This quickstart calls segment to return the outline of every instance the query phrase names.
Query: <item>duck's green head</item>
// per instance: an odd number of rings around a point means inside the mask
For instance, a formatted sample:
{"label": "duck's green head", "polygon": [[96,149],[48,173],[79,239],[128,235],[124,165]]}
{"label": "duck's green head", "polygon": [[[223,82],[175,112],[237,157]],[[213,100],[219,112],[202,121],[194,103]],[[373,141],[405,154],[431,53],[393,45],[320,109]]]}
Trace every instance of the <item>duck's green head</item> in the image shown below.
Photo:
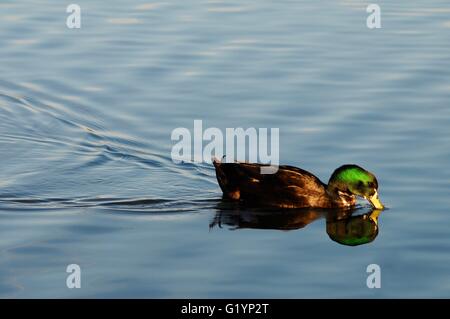
{"label": "duck's green head", "polygon": [[384,207],[378,196],[378,183],[375,175],[364,169],[359,166],[351,164],[352,165],[344,165],[335,170],[330,179],[328,185],[328,189],[329,191],[338,195],[354,195],[362,197],[369,201],[376,209],[383,209]]}

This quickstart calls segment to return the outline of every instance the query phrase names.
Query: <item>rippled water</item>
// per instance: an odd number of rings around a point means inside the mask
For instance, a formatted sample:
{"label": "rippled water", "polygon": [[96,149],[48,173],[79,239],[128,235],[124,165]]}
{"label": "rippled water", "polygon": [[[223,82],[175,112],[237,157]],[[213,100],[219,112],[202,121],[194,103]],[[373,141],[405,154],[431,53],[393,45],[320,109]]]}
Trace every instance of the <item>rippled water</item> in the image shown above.
{"label": "rippled water", "polygon": [[[359,0],[323,1],[219,1],[113,2],[78,0],[82,16],[82,29],[67,29],[65,4],[48,1],[2,1],[0,11],[0,297],[450,297],[449,257],[450,171],[450,2],[435,0],[377,1],[382,10],[382,29],[370,30],[365,26],[367,3]],[[280,127],[280,162],[309,170],[325,181],[336,167],[344,163],[356,163],[376,173],[382,201],[390,208],[379,216],[378,235],[370,244],[348,247],[330,239],[330,218],[324,213],[313,212],[267,213],[247,210],[222,202],[213,167],[208,164],[174,164],[170,158],[172,129],[179,127],[193,128],[193,119],[202,119],[205,127]],[[66,288],[67,264],[78,263],[82,270],[82,289]],[[366,267],[372,263],[381,265],[382,289],[368,289]],[[364,203],[360,213],[370,213]]]}

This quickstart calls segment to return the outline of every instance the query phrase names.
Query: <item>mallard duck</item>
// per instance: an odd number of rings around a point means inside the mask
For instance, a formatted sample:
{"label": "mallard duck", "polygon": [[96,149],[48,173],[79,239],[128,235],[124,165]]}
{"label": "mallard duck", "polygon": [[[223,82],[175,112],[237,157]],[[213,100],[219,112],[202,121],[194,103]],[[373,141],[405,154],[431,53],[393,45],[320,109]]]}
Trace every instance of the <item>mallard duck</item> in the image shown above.
{"label": "mallard duck", "polygon": [[324,184],[314,175],[302,169],[291,166],[281,165],[274,174],[261,174],[261,168],[268,165],[261,164],[236,162],[226,163],[214,158],[213,162],[216,172],[217,180],[225,198],[236,201],[241,201],[266,206],[271,206],[283,208],[350,208],[355,205],[357,196],[364,198],[370,202],[377,210],[385,208],[378,197],[378,183],[375,175],[357,165],[351,164],[344,165],[336,169],[330,177],[328,184]]}

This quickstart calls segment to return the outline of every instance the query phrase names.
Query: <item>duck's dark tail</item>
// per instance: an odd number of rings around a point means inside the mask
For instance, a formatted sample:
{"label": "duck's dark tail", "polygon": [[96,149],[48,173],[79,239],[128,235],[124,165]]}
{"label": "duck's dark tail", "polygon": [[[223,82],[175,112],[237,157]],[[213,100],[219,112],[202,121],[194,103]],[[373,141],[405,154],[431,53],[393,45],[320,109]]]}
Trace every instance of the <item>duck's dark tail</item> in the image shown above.
{"label": "duck's dark tail", "polygon": [[234,185],[230,182],[229,173],[231,173],[229,169],[227,169],[227,163],[222,163],[218,158],[213,158],[213,164],[215,168],[217,180],[225,198],[236,200],[240,200],[240,191],[238,185]]}

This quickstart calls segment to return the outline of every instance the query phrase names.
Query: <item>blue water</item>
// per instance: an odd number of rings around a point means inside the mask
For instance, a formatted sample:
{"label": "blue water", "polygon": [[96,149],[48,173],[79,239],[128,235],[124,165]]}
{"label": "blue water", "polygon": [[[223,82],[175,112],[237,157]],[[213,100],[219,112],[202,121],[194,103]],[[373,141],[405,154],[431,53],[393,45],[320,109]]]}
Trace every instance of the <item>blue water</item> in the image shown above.
{"label": "blue water", "polygon": [[[369,30],[366,26],[366,2],[357,0],[285,1],[254,0],[242,1],[198,0],[158,2],[129,1],[113,2],[76,0],[81,8],[82,29],[66,28],[66,3],[47,1],[2,1],[0,12],[0,297],[150,297],[154,298],[215,297],[395,297],[450,297],[450,193],[450,2],[442,0],[380,1],[382,29]],[[325,216],[283,231],[286,216],[273,215],[274,221],[258,222],[259,214],[223,204],[212,165],[204,163],[174,164],[171,159],[171,131],[178,127],[193,129],[193,120],[202,119],[204,127],[280,128],[280,162],[309,170],[326,182],[334,169],[344,163],[356,163],[377,174],[380,197],[389,209],[379,215],[379,234],[371,243],[353,247],[338,244],[327,235]],[[383,283],[380,289],[366,288],[366,266],[373,263],[380,265]],[[81,267],[81,289],[66,288],[66,266],[75,263]]]}

